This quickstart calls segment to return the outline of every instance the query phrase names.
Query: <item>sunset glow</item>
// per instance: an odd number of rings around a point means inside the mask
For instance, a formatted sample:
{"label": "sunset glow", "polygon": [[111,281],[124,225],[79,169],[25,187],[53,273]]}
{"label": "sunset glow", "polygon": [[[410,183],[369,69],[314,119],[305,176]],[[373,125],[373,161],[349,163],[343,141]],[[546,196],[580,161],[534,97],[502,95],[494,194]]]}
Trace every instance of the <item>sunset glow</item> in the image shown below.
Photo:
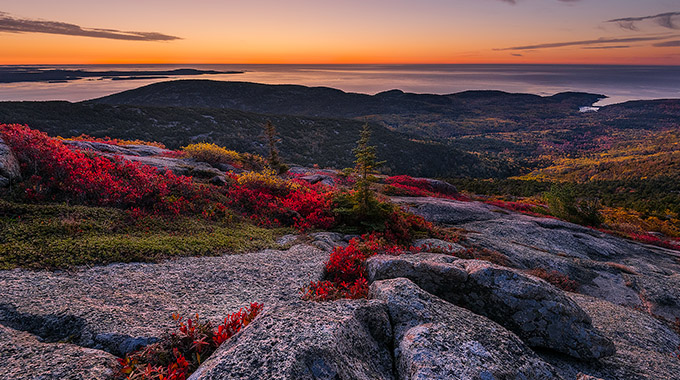
{"label": "sunset glow", "polygon": [[640,1],[624,0],[581,1],[535,0],[429,0],[425,1],[383,0],[364,1],[260,0],[246,2],[226,1],[117,1],[114,8],[111,3],[70,0],[59,2],[39,0],[6,3],[0,9],[0,41],[3,51],[0,64],[237,63],[582,63],[605,64],[677,64],[680,60],[680,7],[677,1],[664,0]]}

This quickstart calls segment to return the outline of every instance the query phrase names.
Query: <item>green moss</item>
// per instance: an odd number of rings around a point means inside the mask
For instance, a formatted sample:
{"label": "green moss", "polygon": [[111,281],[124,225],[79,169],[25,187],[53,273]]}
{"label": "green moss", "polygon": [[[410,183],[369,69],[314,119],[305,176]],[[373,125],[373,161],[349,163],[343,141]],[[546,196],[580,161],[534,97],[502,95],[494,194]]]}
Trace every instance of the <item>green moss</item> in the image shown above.
{"label": "green moss", "polygon": [[246,223],[227,220],[214,222],[196,218],[182,217],[170,218],[148,217],[134,220],[124,211],[108,208],[61,205],[26,205],[0,200],[0,269],[9,269],[17,267],[34,268],[67,268],[79,265],[102,264],[118,262],[153,262],[177,256],[206,256],[257,250],[273,246],[276,237],[289,231],[282,229],[265,229]]}

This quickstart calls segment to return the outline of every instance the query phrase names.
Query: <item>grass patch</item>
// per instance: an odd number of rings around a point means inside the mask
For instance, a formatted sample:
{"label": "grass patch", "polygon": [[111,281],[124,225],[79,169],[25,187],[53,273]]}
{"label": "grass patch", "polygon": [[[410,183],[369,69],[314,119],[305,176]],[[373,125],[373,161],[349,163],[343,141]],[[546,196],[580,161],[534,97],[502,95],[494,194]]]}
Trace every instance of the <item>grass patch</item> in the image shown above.
{"label": "grass patch", "polygon": [[68,268],[80,265],[105,264],[117,262],[153,262],[177,256],[212,256],[227,253],[236,253],[273,247],[275,238],[288,232],[288,229],[266,229],[247,223],[231,220],[211,221],[183,216],[162,218],[157,216],[131,218],[128,212],[112,208],[62,205],[37,205],[16,203],[0,200],[0,269],[10,269],[18,267],[40,269]]}

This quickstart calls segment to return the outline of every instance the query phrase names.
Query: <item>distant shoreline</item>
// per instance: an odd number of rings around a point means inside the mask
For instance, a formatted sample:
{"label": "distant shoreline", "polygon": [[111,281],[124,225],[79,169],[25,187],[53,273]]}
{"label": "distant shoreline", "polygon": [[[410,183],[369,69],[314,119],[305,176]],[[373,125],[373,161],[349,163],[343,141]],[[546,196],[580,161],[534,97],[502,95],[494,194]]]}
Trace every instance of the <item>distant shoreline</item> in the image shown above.
{"label": "distant shoreline", "polygon": [[0,66],[0,101],[42,101],[61,100],[76,102],[105,96],[162,81],[180,79],[207,79],[221,81],[236,81],[266,84],[289,84],[313,87],[327,87],[349,92],[371,95],[395,89],[414,94],[448,94],[472,90],[491,90],[547,96],[564,92],[606,93],[607,97],[593,106],[602,106],[635,100],[680,99],[680,66],[584,65],[459,64],[455,65],[296,65],[250,64],[238,65],[184,64],[100,65],[46,65]]}
{"label": "distant shoreline", "polygon": [[163,79],[170,78],[174,76],[189,76],[227,74],[243,74],[245,71],[224,71],[189,69],[159,70],[131,70],[93,71],[78,69],[71,70],[67,69],[43,69],[32,67],[19,66],[21,67],[0,67],[0,83],[13,83],[32,82],[55,83],[62,83],[89,78],[100,80],[106,79],[115,80]]}

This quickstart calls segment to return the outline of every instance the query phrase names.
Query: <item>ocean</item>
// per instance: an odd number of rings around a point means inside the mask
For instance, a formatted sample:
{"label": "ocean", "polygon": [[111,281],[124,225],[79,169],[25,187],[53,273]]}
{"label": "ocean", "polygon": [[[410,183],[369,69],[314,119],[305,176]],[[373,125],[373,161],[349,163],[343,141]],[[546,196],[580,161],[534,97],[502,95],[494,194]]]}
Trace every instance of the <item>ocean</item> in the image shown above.
{"label": "ocean", "polygon": [[[550,95],[565,91],[578,91],[603,94],[609,97],[599,102],[599,106],[632,100],[670,98],[680,98],[680,66],[550,65],[509,65],[503,64],[481,65],[309,65],[183,65],[84,65],[30,66],[42,70],[53,69],[99,71],[124,70],[130,71],[153,70],[164,71],[183,68],[224,71],[244,71],[239,74],[212,74],[145,79],[113,80],[109,78],[89,78],[57,83],[33,82],[0,83],[0,101],[43,100],[56,100],[79,101],[95,98],[157,82],[175,79],[206,79],[232,81],[243,81],[273,84],[295,84],[337,88],[345,91],[372,94],[393,89],[399,89],[407,92],[445,94],[469,90],[496,90],[543,95]],[[0,66],[0,77],[5,72],[22,69],[29,66]]]}

